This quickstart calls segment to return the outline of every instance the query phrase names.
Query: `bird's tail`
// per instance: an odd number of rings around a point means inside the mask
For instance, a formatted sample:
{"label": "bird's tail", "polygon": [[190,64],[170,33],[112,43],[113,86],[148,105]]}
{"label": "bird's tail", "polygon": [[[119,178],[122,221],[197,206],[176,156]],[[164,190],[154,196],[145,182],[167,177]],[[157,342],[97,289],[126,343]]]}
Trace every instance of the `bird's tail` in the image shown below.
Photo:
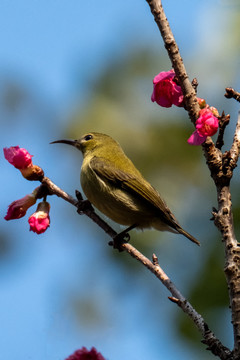
{"label": "bird's tail", "polygon": [[183,235],[190,240],[195,243],[199,246],[200,246],[200,242],[194,237],[186,231],[180,227],[176,228],[176,229],[178,233]]}

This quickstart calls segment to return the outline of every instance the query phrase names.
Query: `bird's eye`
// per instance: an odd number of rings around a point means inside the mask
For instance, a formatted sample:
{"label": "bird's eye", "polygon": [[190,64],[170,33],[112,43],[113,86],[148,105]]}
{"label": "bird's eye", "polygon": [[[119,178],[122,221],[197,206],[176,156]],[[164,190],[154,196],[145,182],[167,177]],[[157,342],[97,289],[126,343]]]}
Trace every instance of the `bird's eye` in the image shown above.
{"label": "bird's eye", "polygon": [[89,140],[93,138],[93,136],[89,134],[90,135],[86,135],[84,138],[84,140],[88,141]]}

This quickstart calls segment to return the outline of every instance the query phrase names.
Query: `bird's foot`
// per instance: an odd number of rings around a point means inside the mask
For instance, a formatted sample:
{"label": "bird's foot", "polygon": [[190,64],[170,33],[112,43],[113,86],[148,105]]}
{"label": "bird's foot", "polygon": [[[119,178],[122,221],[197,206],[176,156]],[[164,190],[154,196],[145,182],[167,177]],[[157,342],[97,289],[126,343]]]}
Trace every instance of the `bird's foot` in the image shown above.
{"label": "bird's foot", "polygon": [[108,243],[111,247],[112,245],[114,249],[118,249],[119,252],[123,252],[122,245],[130,241],[130,236],[126,231],[122,231],[122,232],[114,236],[113,240]]}
{"label": "bird's foot", "polygon": [[83,200],[82,195],[77,189],[76,191],[76,196],[78,200],[77,206],[77,210],[78,214],[82,215],[82,214],[87,212],[85,211],[92,211],[94,210],[89,200]]}
{"label": "bird's foot", "polygon": [[114,249],[118,249],[120,253],[121,252],[123,251],[122,245],[125,243],[128,243],[130,240],[130,236],[128,232],[137,226],[136,224],[130,226],[129,227],[118,234],[114,236],[113,240],[108,243],[110,244],[108,245],[113,246]]}

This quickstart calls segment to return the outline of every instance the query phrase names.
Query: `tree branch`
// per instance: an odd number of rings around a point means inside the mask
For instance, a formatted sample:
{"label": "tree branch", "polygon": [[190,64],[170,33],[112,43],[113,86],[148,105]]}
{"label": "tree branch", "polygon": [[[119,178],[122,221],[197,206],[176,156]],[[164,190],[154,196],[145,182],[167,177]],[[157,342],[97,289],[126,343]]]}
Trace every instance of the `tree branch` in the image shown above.
{"label": "tree branch", "polygon": [[[50,195],[56,195],[61,198],[70,203],[76,207],[78,207],[79,203],[79,201],[75,199],[71,196],[65,192],[51,181],[48,177],[44,177],[41,181],[43,187],[47,187],[49,196]],[[87,209],[81,212],[85,214],[86,215],[101,228],[110,236],[113,238],[118,234],[99,216],[98,215],[94,210]]]}
{"label": "tree branch", "polygon": [[222,344],[215,336],[213,332],[211,331],[201,315],[200,315],[180,292],[175,285],[159,265],[158,260],[154,253],[152,262],[129,243],[125,243],[121,246],[133,257],[139,261],[153,273],[162,283],[169,291],[173,297],[170,297],[170,300],[176,303],[192,320],[195,324],[197,328],[201,333],[203,337],[202,342],[207,345],[209,350],[215,355],[219,356],[223,360],[228,360],[232,359],[232,355],[230,350],[224,346]]}
{"label": "tree branch", "polygon": [[225,249],[225,265],[224,270],[226,277],[228,288],[232,318],[234,338],[234,359],[239,359],[240,355],[240,272],[240,245],[237,241],[234,231],[233,221],[232,206],[230,188],[230,181],[232,177],[234,168],[236,167],[239,156],[240,144],[240,116],[239,114],[232,146],[231,149],[223,154],[219,151],[217,159],[211,156],[211,150],[206,142],[204,146],[207,157],[212,161],[208,161],[209,168],[217,189],[218,208],[219,209],[213,212],[215,224],[222,234],[222,239]]}
{"label": "tree branch", "polygon": [[161,0],[146,0],[149,5],[155,21],[159,29],[164,42],[165,47],[168,53],[170,59],[172,63],[172,66],[176,74],[183,92],[184,97],[185,101],[185,105],[191,120],[195,125],[198,115],[200,109],[198,104],[195,90],[189,79],[181,56],[176,42],[172,32],[169,25],[167,18],[163,9]]}
{"label": "tree branch", "polygon": [[[161,268],[155,255],[152,262],[142,254],[129,243],[124,243],[120,245],[121,249],[126,251],[133,257],[139,261],[153,273],[167,288],[172,294],[171,300],[176,303],[192,319],[204,338],[203,343],[207,344],[212,353],[218,356],[222,359],[239,359],[240,353],[240,247],[235,237],[233,226],[232,208],[230,190],[229,186],[233,171],[237,164],[239,154],[240,132],[240,119],[237,125],[233,143],[231,150],[223,154],[220,150],[223,144],[224,129],[229,119],[223,121],[216,148],[211,138],[209,136],[202,146],[206,160],[217,189],[218,205],[218,210],[213,213],[216,226],[218,227],[222,234],[222,238],[225,246],[225,272],[228,285],[230,301],[232,312],[232,318],[234,333],[234,348],[233,352],[226,348],[221,343],[209,329],[207,325],[201,316],[183,296]],[[150,7],[152,13],[162,36],[163,40],[174,70],[181,86],[184,96],[186,109],[192,122],[195,123],[199,113],[199,106],[197,101],[195,89],[190,82],[177,45],[162,6],[161,0],[146,0]],[[75,206],[78,206],[78,202],[53,184],[48,178],[44,178],[42,182],[43,186],[47,186],[50,193],[61,197]],[[91,209],[82,211],[103,229],[112,238],[116,237],[116,232]],[[231,88],[227,88],[225,97],[232,97],[239,101],[240,94]]]}
{"label": "tree branch", "polygon": [[218,137],[216,143],[216,148],[220,150],[224,144],[224,135],[226,127],[229,123],[230,119],[230,115],[225,115],[224,111],[219,119],[219,130]]}
{"label": "tree branch", "polygon": [[228,287],[230,302],[230,306],[232,314],[232,320],[234,336],[234,359],[239,359],[240,351],[239,353],[240,337],[240,265],[240,245],[237,241],[235,237],[233,226],[233,221],[231,197],[230,190],[228,186],[224,186],[218,189],[218,205],[219,207],[217,213],[214,213],[215,224],[221,232],[224,245],[225,249],[225,265],[224,270],[226,277]]}
{"label": "tree branch", "polygon": [[239,157],[240,147],[240,111],[238,114],[238,119],[237,123],[233,140],[233,143],[230,152],[230,166],[232,170],[237,166],[237,162]]}
{"label": "tree branch", "polygon": [[225,97],[231,99],[229,98],[233,98],[239,102],[240,102],[240,93],[234,90],[234,89],[230,87],[225,89],[226,90]]}
{"label": "tree branch", "polygon": [[[191,120],[195,124],[196,120],[197,120],[200,108],[197,99],[195,90],[189,79],[178,47],[175,39],[169,25],[167,18],[163,9],[161,0],[146,0],[149,5],[155,21],[159,29],[164,42],[165,47],[167,51],[173,67],[178,79],[184,95],[185,106]],[[208,148],[211,147],[211,153],[215,158],[218,157],[218,153],[212,140],[210,137],[207,138]],[[211,160],[211,156],[209,156],[208,152],[204,152],[207,162]]]}
{"label": "tree branch", "polygon": [[[220,150],[223,144],[223,137],[225,128],[230,118],[222,118],[222,122],[216,148],[211,138],[209,136],[202,146],[206,160],[217,189],[218,209],[214,214],[215,224],[221,232],[225,248],[225,272],[228,285],[229,294],[232,313],[232,319],[234,335],[234,344],[233,359],[240,359],[240,249],[234,234],[231,198],[229,185],[232,177],[234,168],[236,167],[239,155],[240,133],[240,120],[238,120],[233,143],[231,150],[223,154]],[[175,72],[179,80],[184,96],[186,109],[192,122],[195,123],[199,112],[199,107],[194,89],[189,80],[177,45],[172,33],[167,19],[162,7],[161,0],[146,0],[150,7],[152,13],[160,31],[171,62]],[[240,101],[240,94],[231,88],[227,88],[225,96]]]}
{"label": "tree branch", "polygon": [[[153,257],[152,261],[146,257],[129,243],[125,242],[120,245],[120,248],[130,254],[134,258],[140,262],[156,276],[169,291],[173,295],[170,299],[178,305],[193,321],[203,337],[202,342],[207,345],[209,350],[211,350],[213,354],[217,355],[223,360],[231,359],[231,351],[222,344],[215,336],[202,317],[193,307],[181,293],[160,266],[157,257],[153,253]],[[39,196],[56,195],[78,208],[79,202],[56,185],[47,177],[44,177],[41,181],[42,184],[39,190]],[[88,208],[80,212],[90,218],[110,236],[113,240],[117,233],[97,214],[93,208]],[[81,201],[84,201],[81,196],[80,197]]]}

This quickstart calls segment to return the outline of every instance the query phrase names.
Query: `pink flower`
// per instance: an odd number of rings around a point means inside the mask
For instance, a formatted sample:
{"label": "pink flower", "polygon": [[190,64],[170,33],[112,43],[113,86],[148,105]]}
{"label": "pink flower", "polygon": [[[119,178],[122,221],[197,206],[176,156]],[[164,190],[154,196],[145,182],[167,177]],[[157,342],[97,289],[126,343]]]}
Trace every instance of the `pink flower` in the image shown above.
{"label": "pink flower", "polygon": [[19,148],[19,146],[14,146],[12,147],[3,149],[4,153],[4,155],[7,161],[21,171],[23,177],[27,179],[28,180],[40,180],[40,182],[44,175],[44,174],[43,170],[38,166],[37,165],[33,165],[32,160],[33,155],[30,155],[28,151],[27,150],[23,148]]}
{"label": "pink flower", "polygon": [[200,110],[199,115],[200,115],[196,122],[196,129],[193,133],[188,140],[189,145],[199,145],[203,143],[206,140],[207,136],[211,136],[215,134],[217,132],[219,124],[218,121],[217,117],[214,116],[212,112],[209,108],[205,108]]}
{"label": "pink flower", "polygon": [[32,231],[38,234],[45,232],[50,225],[50,216],[49,218],[50,205],[48,202],[44,201],[43,201],[38,204],[37,211],[30,216],[28,220],[30,227],[30,231]]}
{"label": "pink flower", "polygon": [[97,352],[97,351],[93,346],[89,351],[84,347],[82,347],[82,348],[76,351],[65,360],[105,360],[101,353]]}
{"label": "pink flower", "polygon": [[27,150],[23,148],[19,148],[19,146],[11,146],[13,147],[3,149],[5,158],[9,163],[13,165],[18,169],[24,169],[31,166],[32,164],[32,157]]}
{"label": "pink flower", "polygon": [[206,140],[206,136],[201,136],[196,129],[191,136],[190,136],[188,140],[187,139],[188,144],[193,145],[200,145]]}
{"label": "pink flower", "polygon": [[175,80],[174,82],[175,74],[174,69],[166,72],[160,72],[153,80],[153,92],[151,98],[152,102],[157,102],[157,104],[163,107],[170,107],[173,105],[175,105],[179,107],[183,106],[183,101],[184,99],[182,91],[180,86],[176,84]]}
{"label": "pink flower", "polygon": [[36,202],[36,198],[34,192],[31,194],[27,195],[24,197],[11,203],[8,208],[8,210],[6,216],[3,218],[6,220],[18,219],[24,216],[25,216],[26,213],[29,207],[33,206]]}

